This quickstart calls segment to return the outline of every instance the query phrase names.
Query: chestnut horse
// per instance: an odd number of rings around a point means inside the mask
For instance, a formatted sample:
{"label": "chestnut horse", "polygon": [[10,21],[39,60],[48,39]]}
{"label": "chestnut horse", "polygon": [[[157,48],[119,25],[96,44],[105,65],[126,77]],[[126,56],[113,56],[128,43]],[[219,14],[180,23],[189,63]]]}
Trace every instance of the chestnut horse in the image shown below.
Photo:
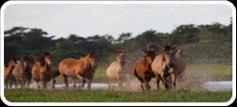
{"label": "chestnut horse", "polygon": [[15,79],[12,73],[12,72],[14,68],[16,63],[16,59],[14,58],[12,58],[6,66],[5,68],[4,66],[4,80],[5,86],[6,88],[10,87],[11,88],[12,87],[12,83],[15,82]]}
{"label": "chestnut horse", "polygon": [[13,70],[13,74],[16,80],[15,84],[17,88],[17,82],[18,84],[19,82],[22,89],[25,85],[25,83],[28,87],[31,81],[31,75],[32,77],[31,70],[32,66],[30,62],[29,57],[25,56],[24,57],[19,60],[21,61],[18,61]]}
{"label": "chestnut horse", "polygon": [[161,81],[167,90],[169,88],[168,84],[166,78],[167,80],[167,76],[171,75],[172,85],[171,85],[174,89],[175,87],[176,82],[175,84],[176,75],[174,71],[174,65],[175,67],[174,59],[175,51],[173,51],[172,47],[167,45],[163,49],[163,53],[155,57],[154,61],[152,63],[151,68],[155,75],[157,79],[157,89],[159,86],[160,79]]}
{"label": "chestnut horse", "polygon": [[[126,79],[125,61],[125,57],[124,52],[120,51],[114,51],[116,55],[115,57],[115,61],[112,62],[107,69],[106,72],[107,75],[112,81],[109,82],[116,81],[118,82],[120,87],[124,86],[123,85],[123,83]],[[109,84],[109,88],[111,88],[110,82]]]}
{"label": "chestnut horse", "polygon": [[[88,53],[85,57],[79,59],[67,58],[62,60],[59,64],[59,71],[63,81],[64,82],[66,87],[70,87],[68,85],[68,77],[71,77],[75,79],[82,79],[82,83],[81,87],[83,88],[86,81],[88,81],[88,85],[87,88],[89,89],[91,88],[91,84],[97,65],[98,54],[98,50],[96,50],[96,51]],[[74,85],[75,86],[76,86],[75,82]]]}
{"label": "chestnut horse", "polygon": [[[43,86],[43,88],[46,88],[47,87],[47,83],[53,78],[50,76],[52,73],[56,72],[58,70],[56,70],[53,72],[51,65],[52,63],[52,57],[51,53],[47,52],[45,53],[43,54],[45,55],[36,55],[34,58],[35,62],[32,69],[32,78],[36,83],[37,81],[37,85],[39,89],[40,87],[39,82],[42,82]],[[53,87],[54,89],[55,81],[55,80],[53,80]]]}
{"label": "chestnut horse", "polygon": [[144,54],[145,53],[144,57],[136,61],[133,66],[132,71],[135,77],[137,77],[140,82],[140,86],[143,91],[144,89],[143,83],[144,85],[145,83],[145,86],[146,90],[150,90],[150,86],[149,83],[151,79],[155,76],[153,72],[151,70],[151,65],[153,60],[155,56],[154,51],[147,50],[143,49]]}

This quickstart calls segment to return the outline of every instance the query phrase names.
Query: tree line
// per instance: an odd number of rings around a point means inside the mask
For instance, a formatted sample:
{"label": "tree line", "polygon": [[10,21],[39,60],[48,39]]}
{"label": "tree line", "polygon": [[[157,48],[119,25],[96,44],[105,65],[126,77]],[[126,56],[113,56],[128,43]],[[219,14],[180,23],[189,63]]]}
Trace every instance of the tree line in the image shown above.
{"label": "tree line", "polygon": [[229,25],[225,25],[218,23],[198,25],[190,24],[182,25],[178,26],[170,33],[162,33],[157,30],[151,29],[145,31],[133,37],[131,32],[122,32],[116,40],[113,35],[106,34],[104,35],[93,35],[88,37],[84,37],[76,34],[71,34],[66,38],[60,37],[62,38],[55,39],[55,35],[49,35],[47,32],[40,28],[29,28],[21,26],[16,26],[10,29],[4,31],[4,61],[6,65],[10,58],[14,57],[18,58],[25,55],[34,55],[38,53],[47,52],[53,53],[55,65],[63,58],[70,57],[79,58],[83,56],[87,53],[96,49],[100,49],[100,61],[105,63],[109,61],[108,56],[113,56],[113,50],[116,49],[124,50],[125,49],[129,50],[130,55],[131,53],[141,52],[138,50],[144,48],[145,45],[149,43],[162,44],[175,44],[183,48],[187,51],[188,56],[187,58],[188,62],[193,63],[208,61],[218,62],[223,61],[231,61],[232,57],[232,21]]}

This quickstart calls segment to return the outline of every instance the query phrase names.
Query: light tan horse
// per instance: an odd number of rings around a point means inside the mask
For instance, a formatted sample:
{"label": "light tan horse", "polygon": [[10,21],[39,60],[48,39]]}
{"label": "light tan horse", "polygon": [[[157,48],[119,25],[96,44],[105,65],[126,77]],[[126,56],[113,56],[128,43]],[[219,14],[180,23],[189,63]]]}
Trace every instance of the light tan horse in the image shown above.
{"label": "light tan horse", "polygon": [[17,63],[14,68],[13,71],[13,76],[15,77],[16,81],[15,85],[16,85],[17,88],[17,83],[19,83],[22,89],[25,85],[25,83],[28,87],[29,86],[31,79],[31,70],[32,66],[30,62],[28,57],[26,56],[24,56],[24,57],[19,60],[21,61],[17,61]]}
{"label": "light tan horse", "polygon": [[[91,87],[91,83],[95,72],[96,66],[97,68],[98,58],[98,50],[96,50],[96,51],[88,53],[85,57],[79,59],[67,58],[62,60],[59,64],[59,71],[63,81],[64,82],[66,87],[70,87],[68,85],[68,77],[71,77],[75,79],[82,79],[82,83],[81,88],[83,88],[86,81],[88,81],[88,85],[87,88],[90,89]],[[75,86],[76,86],[75,82],[74,85]]]}
{"label": "light tan horse", "polygon": [[119,87],[122,87],[124,82],[127,80],[125,66],[125,52],[119,51],[114,51],[116,55],[115,57],[115,61],[112,62],[109,66],[106,71],[107,77],[110,78],[109,84],[109,88],[112,88],[111,83],[112,82],[116,81],[117,82],[119,83]]}
{"label": "light tan horse", "polygon": [[12,58],[4,69],[4,79],[5,87],[8,88],[10,87],[11,89],[12,87],[13,82],[15,82],[15,79],[12,73],[13,68],[14,68],[16,63],[16,59],[14,58]]}
{"label": "light tan horse", "polygon": [[49,52],[45,52],[47,53],[44,53],[44,55],[36,55],[34,58],[35,62],[32,69],[32,78],[36,83],[37,81],[37,85],[39,89],[40,87],[39,82],[42,82],[43,86],[43,88],[46,88],[47,87],[47,83],[53,78],[49,76],[52,72],[51,73],[52,69],[51,65],[52,63],[52,56]]}
{"label": "light tan horse", "polygon": [[169,90],[169,85],[167,81],[167,76],[171,75],[171,79],[172,85],[170,85],[174,88],[176,84],[175,81],[176,83],[176,75],[174,71],[174,64],[175,66],[174,59],[175,51],[173,51],[172,47],[167,45],[163,49],[163,53],[155,57],[154,61],[152,63],[151,68],[155,75],[156,75],[157,81],[157,89],[159,86],[160,79],[161,81],[167,90],[168,88]]}

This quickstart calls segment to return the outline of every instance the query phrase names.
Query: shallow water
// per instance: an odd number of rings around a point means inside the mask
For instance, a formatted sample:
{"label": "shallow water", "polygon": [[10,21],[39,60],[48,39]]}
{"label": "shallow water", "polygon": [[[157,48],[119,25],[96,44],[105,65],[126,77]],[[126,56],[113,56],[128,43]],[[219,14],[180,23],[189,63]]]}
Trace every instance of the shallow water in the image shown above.
{"label": "shallow water", "polygon": [[232,81],[209,81],[207,82],[202,86],[203,88],[208,90],[211,91],[231,91],[232,89]]}
{"label": "shallow water", "polygon": [[[201,85],[203,89],[211,91],[232,91],[232,81],[209,81],[207,82],[202,85]],[[104,83],[92,83],[91,85],[91,89],[108,89],[108,84]],[[56,88],[60,88],[58,89],[64,88],[64,84],[56,84]],[[118,87],[118,84],[115,83],[110,85],[113,85],[111,86]],[[73,87],[73,84],[68,85],[71,87]],[[85,84],[85,89],[87,85],[88,84]],[[77,85],[78,87],[78,84]]]}
{"label": "shallow water", "polygon": [[[202,85],[201,86],[200,88],[211,91],[232,91],[232,81],[210,81],[206,82]],[[110,86],[106,83],[92,83],[91,85],[91,89],[95,90],[100,89],[108,89],[109,87]],[[57,89],[64,89],[65,85],[63,84],[56,84],[55,87]],[[118,87],[119,89],[118,84],[114,83],[110,85],[114,88],[112,89],[118,89]],[[36,84],[34,84],[34,83],[30,85],[30,88],[33,89],[37,89]],[[73,86],[73,84],[69,84],[70,89],[71,89],[75,88]],[[88,84],[85,84],[84,89],[86,89],[87,85]],[[76,88],[79,88],[79,84],[78,83]]]}

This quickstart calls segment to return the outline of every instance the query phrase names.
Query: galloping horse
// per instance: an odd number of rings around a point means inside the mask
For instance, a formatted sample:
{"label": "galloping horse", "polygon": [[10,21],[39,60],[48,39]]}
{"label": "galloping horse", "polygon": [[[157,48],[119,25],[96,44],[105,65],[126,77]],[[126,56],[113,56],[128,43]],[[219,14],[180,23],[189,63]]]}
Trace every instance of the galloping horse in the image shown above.
{"label": "galloping horse", "polygon": [[7,89],[10,85],[10,89],[12,87],[12,83],[15,82],[15,79],[12,73],[13,68],[14,68],[16,63],[16,59],[14,58],[12,58],[6,66],[5,68],[4,66],[4,80],[5,86]]}
{"label": "galloping horse", "polygon": [[[47,53],[44,53],[44,55],[36,55],[34,58],[35,62],[33,67],[32,70],[32,76],[33,80],[37,82],[37,85],[39,89],[40,87],[39,82],[41,81],[43,85],[43,88],[46,88],[47,83],[53,78],[49,76],[52,72],[52,68],[51,66],[52,60],[52,56],[49,52],[45,52]],[[54,84],[55,80],[54,82],[53,80],[53,86]]]}
{"label": "galloping horse", "polygon": [[[186,59],[186,54],[184,50],[185,49],[177,48],[175,44],[172,48],[175,53],[173,61],[175,65],[174,67],[174,71],[176,76],[176,81],[177,85],[180,85],[181,86],[180,82],[182,81],[185,74],[186,64],[185,57]],[[168,79],[170,79],[169,77]]]}
{"label": "galloping horse", "polygon": [[[120,51],[114,51],[116,55],[115,59],[116,60],[112,62],[107,69],[106,72],[107,75],[112,81],[110,81],[111,83],[113,80],[118,82],[120,87],[123,86],[123,81],[126,80],[126,76],[125,65],[125,57],[124,52]],[[111,88],[110,82],[109,84],[109,88]]]}
{"label": "galloping horse", "polygon": [[[85,82],[88,81],[88,85],[87,87],[88,89],[91,88],[91,84],[97,65],[98,54],[98,50],[94,51],[89,53],[84,57],[80,59],[67,58],[62,60],[59,64],[59,71],[63,81],[64,82],[66,87],[70,87],[68,85],[68,77],[73,77],[75,79],[82,79],[82,83],[81,87],[84,87]],[[76,86],[75,83],[74,86]]]}
{"label": "galloping horse", "polygon": [[145,83],[145,86],[146,90],[150,90],[150,86],[149,83],[151,79],[155,76],[153,72],[151,70],[151,65],[153,60],[155,56],[154,51],[147,50],[143,49],[144,54],[145,53],[144,57],[136,61],[133,66],[132,71],[135,77],[137,77],[140,82],[141,85],[140,86],[143,91],[144,89],[143,83],[144,85]]}
{"label": "galloping horse", "polygon": [[31,70],[32,66],[28,57],[26,56],[24,56],[24,57],[19,60],[21,61],[17,61],[17,63],[14,68],[13,70],[13,74],[16,80],[15,82],[16,88],[17,86],[17,82],[18,84],[19,82],[22,89],[25,85],[26,83],[28,87],[29,86],[31,79],[32,73],[31,75]]}
{"label": "galloping horse", "polygon": [[163,51],[163,53],[155,57],[154,61],[152,63],[151,68],[155,75],[156,75],[157,81],[157,89],[159,86],[160,79],[161,81],[164,85],[167,90],[169,88],[166,78],[167,80],[167,76],[171,75],[172,85],[171,85],[174,89],[176,82],[175,84],[176,75],[174,69],[175,64],[174,61],[174,56],[176,52],[172,47],[167,45],[168,46],[164,46]]}

